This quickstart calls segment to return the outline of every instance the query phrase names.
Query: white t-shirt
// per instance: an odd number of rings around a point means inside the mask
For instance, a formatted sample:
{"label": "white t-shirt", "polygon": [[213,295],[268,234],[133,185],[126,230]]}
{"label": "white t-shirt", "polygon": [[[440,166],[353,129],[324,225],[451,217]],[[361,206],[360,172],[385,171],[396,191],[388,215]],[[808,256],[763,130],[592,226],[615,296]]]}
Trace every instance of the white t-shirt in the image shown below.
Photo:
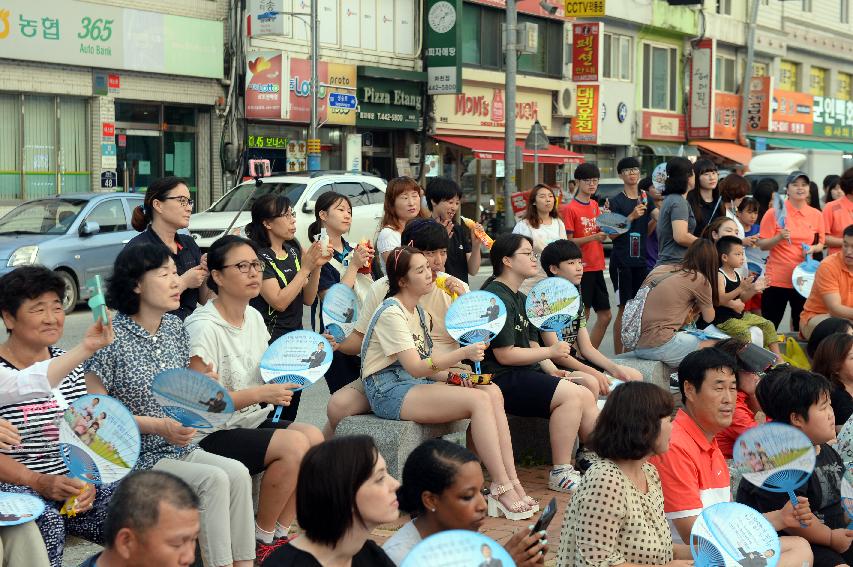
{"label": "white t-shirt", "polygon": [[[550,225],[542,224],[537,228],[532,228],[526,219],[522,219],[517,222],[513,230],[513,233],[530,237],[533,241],[533,251],[539,255],[547,245],[557,240],[566,239],[567,235],[564,222],[559,218],[552,218]],[[544,279],[546,275],[539,262],[537,262],[537,274],[525,280],[518,290],[527,295],[535,284]]]}
{"label": "white t-shirt", "polygon": [[373,261],[379,261],[382,274],[385,274],[385,261],[382,257],[383,254],[389,252],[394,249],[401,246],[401,237],[402,233],[395,230],[389,227],[384,227],[379,232],[376,243],[376,250],[377,260]]}
{"label": "white t-shirt", "polygon": [[400,566],[407,555],[422,539],[412,520],[405,524],[390,538],[385,543],[382,548],[385,552],[397,566]]}
{"label": "white t-shirt", "polygon": [[[417,310],[409,311],[395,300],[395,304],[385,309],[379,317],[375,325],[362,361],[362,374],[365,378],[390,366],[398,360],[397,354],[412,349],[417,349],[421,359],[425,358],[430,355],[424,333]],[[424,313],[427,329],[430,325],[430,314]]]}
{"label": "white t-shirt", "polygon": [[[214,372],[218,374],[220,383],[232,392],[264,384],[260,371],[260,361],[267,348],[270,336],[259,311],[250,306],[246,307],[242,328],[234,326],[223,319],[212,300],[197,309],[185,320],[184,325],[190,338],[190,356],[198,356],[207,364],[212,364]],[[256,427],[266,419],[273,406],[262,408],[257,403],[236,412],[228,421],[223,429],[231,429],[239,427],[252,428]]]}

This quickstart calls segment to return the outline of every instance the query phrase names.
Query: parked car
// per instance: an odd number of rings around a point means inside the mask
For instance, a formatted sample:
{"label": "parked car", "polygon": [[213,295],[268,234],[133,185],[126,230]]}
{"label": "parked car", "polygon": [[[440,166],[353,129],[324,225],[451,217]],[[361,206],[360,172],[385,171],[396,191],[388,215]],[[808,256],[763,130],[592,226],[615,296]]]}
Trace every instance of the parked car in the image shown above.
{"label": "parked car", "polygon": [[127,242],[137,233],[131,226],[130,221],[133,208],[143,203],[144,195],[131,193],[81,193],[60,195],[28,201],[18,206],[0,218],[0,274],[8,273],[18,266],[33,264],[43,265],[55,271],[66,282],[62,308],[69,314],[79,302],[89,297],[85,284],[87,280],[96,275],[106,278],[111,274],[115,258]]}
{"label": "parked car", "polygon": [[208,209],[191,217],[189,231],[201,249],[207,249],[218,238],[224,235],[234,219],[232,233],[239,233],[251,220],[251,208],[257,197],[271,193],[286,195],[290,200],[296,215],[297,239],[303,246],[307,243],[307,228],[315,220],[314,205],[318,197],[325,192],[334,191],[348,196],[353,206],[352,224],[348,236],[350,240],[357,241],[363,238],[374,240],[382,217],[386,184],[381,178],[367,173],[335,172],[320,172],[285,174],[264,178],[259,186],[252,180],[245,181],[226,193]]}

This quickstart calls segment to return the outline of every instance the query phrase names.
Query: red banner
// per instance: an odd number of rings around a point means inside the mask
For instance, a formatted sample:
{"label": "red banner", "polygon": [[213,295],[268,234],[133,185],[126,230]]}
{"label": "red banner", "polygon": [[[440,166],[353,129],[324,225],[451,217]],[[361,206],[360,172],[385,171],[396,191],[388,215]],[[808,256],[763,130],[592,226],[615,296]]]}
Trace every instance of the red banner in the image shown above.
{"label": "red banner", "polygon": [[741,96],[728,93],[716,92],[714,96],[715,101],[714,114],[714,126],[712,138],[716,139],[731,140],[736,140],[738,136],[738,125],[741,103]]}
{"label": "red banner", "polygon": [[772,86],[772,77],[751,77],[749,84],[749,90],[747,110],[747,128],[750,132],[757,131],[766,132],[770,130],[770,113]]}
{"label": "red banner", "polygon": [[573,33],[572,58],[572,82],[598,82],[600,73],[601,33],[601,23],[573,23]]}
{"label": "red banner", "polygon": [[789,134],[813,135],[813,94],[779,90],[774,88],[771,122],[772,131]]}
{"label": "red banner", "polygon": [[599,85],[586,85],[582,84],[577,86],[576,107],[576,116],[572,119],[571,128],[571,141],[574,143],[591,144],[597,144],[598,125]]}

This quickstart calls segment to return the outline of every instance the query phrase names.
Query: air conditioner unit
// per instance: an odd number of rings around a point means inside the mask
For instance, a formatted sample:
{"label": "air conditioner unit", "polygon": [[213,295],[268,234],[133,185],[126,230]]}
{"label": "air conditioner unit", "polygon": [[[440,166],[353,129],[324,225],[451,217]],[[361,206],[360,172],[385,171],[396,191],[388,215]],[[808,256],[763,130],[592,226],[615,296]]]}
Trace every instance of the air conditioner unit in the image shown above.
{"label": "air conditioner unit", "polygon": [[576,114],[576,95],[577,89],[576,85],[569,85],[571,86],[564,87],[555,93],[554,98],[554,115],[560,117],[574,117]]}
{"label": "air conditioner unit", "polygon": [[408,158],[410,163],[419,163],[421,155],[421,148],[420,144],[415,143],[409,145],[408,152]]}

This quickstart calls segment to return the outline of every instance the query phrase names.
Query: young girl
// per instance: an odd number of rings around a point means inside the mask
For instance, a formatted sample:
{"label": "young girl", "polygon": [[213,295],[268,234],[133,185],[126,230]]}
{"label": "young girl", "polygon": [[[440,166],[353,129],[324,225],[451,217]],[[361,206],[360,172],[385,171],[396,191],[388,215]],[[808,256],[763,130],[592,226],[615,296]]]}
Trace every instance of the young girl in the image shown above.
{"label": "young girl", "polygon": [[[743,225],[737,217],[737,209],[742,200],[746,197],[750,191],[750,183],[743,177],[736,174],[730,174],[719,183],[720,195],[725,216],[731,219],[736,223],[737,229],[737,236],[743,240],[745,237],[745,231]],[[749,244],[744,242],[745,246]]]}
{"label": "young girl", "polygon": [[[555,195],[551,188],[546,185],[541,184],[536,186],[529,192],[527,208],[524,217],[516,223],[513,233],[525,236],[532,240],[534,251],[538,256],[547,245],[556,240],[567,238],[565,223],[558,215]],[[524,281],[520,290],[527,295],[534,285],[546,277],[545,272],[540,267],[533,276]]]}
{"label": "young girl", "polygon": [[295,517],[295,486],[300,463],[309,447],[322,441],[321,432],[308,424],[292,424],[287,421],[273,422],[267,418],[274,405],[288,405],[291,399],[293,384],[265,384],[261,378],[259,364],[266,349],[269,337],[262,316],[248,304],[260,291],[263,266],[253,242],[230,234],[215,241],[208,252],[208,265],[212,275],[207,285],[217,294],[215,299],[193,313],[184,323],[190,340],[190,368],[203,372],[214,372],[222,384],[230,391],[237,411],[222,428],[211,429],[199,443],[206,451],[243,462],[251,474],[265,473],[260,488],[258,516],[255,532],[259,556],[268,553],[274,537],[285,537]]}
{"label": "young girl", "polygon": [[525,417],[539,417],[549,419],[550,439],[554,465],[550,473],[549,489],[561,492],[573,492],[580,481],[580,474],[572,466],[572,450],[578,435],[584,438],[593,428],[598,412],[595,398],[590,390],[568,380],[573,375],[567,371],[558,369],[552,359],[562,364],[567,362],[570,351],[569,345],[561,340],[550,347],[540,347],[538,331],[529,323],[525,307],[526,296],[518,290],[524,280],[535,275],[540,267],[531,238],[517,234],[505,234],[496,239],[490,252],[494,277],[482,288],[497,295],[505,304],[507,311],[506,323],[503,328],[491,341],[482,366],[483,372],[494,374],[492,382],[499,386],[504,396],[507,414]]}
{"label": "young girl", "polygon": [[[252,221],[246,228],[247,235],[259,248],[258,255],[263,265],[262,281],[259,294],[253,295],[250,304],[262,315],[270,344],[288,332],[302,329],[303,305],[311,305],[316,301],[321,269],[331,258],[323,253],[321,243],[313,242],[302,255],[299,243],[295,240],[296,228],[296,217],[289,199],[282,195],[268,194],[258,198],[252,206]],[[282,417],[289,421],[295,420],[302,391],[295,394],[289,406],[285,408]]]}
{"label": "young girl", "polygon": [[508,424],[497,419],[488,390],[496,386],[452,387],[435,381],[447,379],[447,369],[464,360],[481,361],[484,355],[485,345],[481,343],[434,355],[429,330],[429,317],[418,305],[419,299],[432,291],[434,284],[429,262],[422,253],[410,246],[393,249],[386,264],[389,287],[387,298],[373,315],[366,330],[361,349],[362,377],[366,395],[372,410],[380,419],[409,420],[421,423],[443,423],[467,418],[471,418],[471,435],[492,478],[491,493],[488,498],[488,511],[491,516],[505,515],[510,521],[529,518],[534,514],[517,479]]}
{"label": "young girl", "polygon": [[725,215],[718,187],[719,176],[717,166],[709,159],[698,159],[693,167],[696,186],[695,190],[687,194],[687,201],[693,211],[696,220],[696,224],[693,234],[698,237],[703,231],[716,217]]}
{"label": "young girl", "polygon": [[[320,270],[318,290],[319,300],[316,308],[322,312],[322,301],[330,287],[339,283],[353,289],[356,295],[359,312],[373,282],[369,269],[373,260],[373,248],[364,240],[354,248],[342,236],[349,231],[352,221],[352,204],[346,196],[333,192],[326,192],[319,197],[315,205],[315,221],[309,226],[308,233],[309,240],[314,240],[324,227],[328,236],[331,253],[329,260]],[[335,351],[332,365],[325,376],[331,395],[358,377],[360,364],[358,357]],[[368,269],[365,274],[363,268]]]}
{"label": "young girl", "polygon": [[853,414],[853,335],[846,332],[832,334],[825,338],[817,348],[812,365],[812,370],[828,378],[832,383],[833,387],[830,398],[832,407],[835,417],[836,431],[839,431]]}
{"label": "young girl", "polygon": [[399,177],[389,181],[386,189],[384,205],[384,214],[380,224],[381,228],[377,237],[375,250],[381,259],[381,268],[384,269],[389,254],[391,250],[401,245],[401,234],[407,222],[413,218],[429,216],[421,209],[422,204],[423,190],[414,179],[407,177]]}

